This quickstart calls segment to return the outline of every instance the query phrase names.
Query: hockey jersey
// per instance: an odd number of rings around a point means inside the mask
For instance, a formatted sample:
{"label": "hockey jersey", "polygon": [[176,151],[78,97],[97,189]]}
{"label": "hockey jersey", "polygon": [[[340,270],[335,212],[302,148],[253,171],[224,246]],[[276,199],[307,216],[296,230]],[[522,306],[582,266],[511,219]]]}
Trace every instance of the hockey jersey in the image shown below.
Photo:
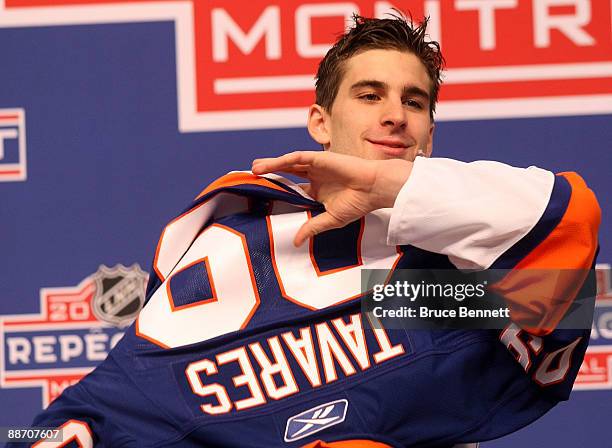
{"label": "hockey jersey", "polygon": [[[513,323],[501,330],[395,330],[367,325],[360,310],[361,285],[360,272],[364,269],[502,269],[559,268],[587,271],[594,263],[600,214],[596,199],[580,177],[570,172],[558,175],[536,168],[520,169],[494,162],[463,163],[451,160],[418,158],[392,209],[378,210],[343,228],[324,232],[297,249],[292,243],[294,235],[308,217],[324,209],[296,185],[276,175],[255,176],[247,172],[232,172],[209,185],[184,212],[166,226],[157,245],[143,310],[107,359],[93,372],[68,389],[34,420],[34,426],[62,427],[65,442],[39,441],[36,447],[258,447],[291,446],[449,447],[456,444],[497,438],[525,426],[568,397],[588,343],[589,331],[553,329],[566,308],[551,306],[552,296],[512,304],[514,315],[538,315],[530,329]],[[506,279],[499,284],[512,300],[512,292],[526,282]],[[585,278],[573,278],[564,289],[564,295],[576,295]]]}

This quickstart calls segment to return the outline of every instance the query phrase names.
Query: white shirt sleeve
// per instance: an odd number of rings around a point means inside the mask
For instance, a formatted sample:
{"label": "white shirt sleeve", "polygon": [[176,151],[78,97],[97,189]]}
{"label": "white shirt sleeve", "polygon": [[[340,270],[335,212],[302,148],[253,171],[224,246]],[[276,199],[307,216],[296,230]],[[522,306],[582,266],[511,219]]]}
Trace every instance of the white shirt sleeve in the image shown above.
{"label": "white shirt sleeve", "polygon": [[428,251],[447,255],[452,263],[460,269],[486,269],[502,254],[516,243],[534,227],[544,212],[551,196],[555,174],[536,167],[518,168],[492,161],[480,161],[467,163],[449,159],[417,157],[409,178],[398,194],[391,215],[387,243],[391,245],[411,245]]}

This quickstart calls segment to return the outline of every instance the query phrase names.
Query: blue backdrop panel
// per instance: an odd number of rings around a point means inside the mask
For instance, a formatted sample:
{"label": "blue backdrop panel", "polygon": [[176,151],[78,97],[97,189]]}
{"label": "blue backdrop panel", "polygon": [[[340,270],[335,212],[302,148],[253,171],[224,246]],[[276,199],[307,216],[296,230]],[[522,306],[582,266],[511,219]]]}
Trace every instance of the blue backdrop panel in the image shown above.
{"label": "blue backdrop panel", "polygon": [[[230,170],[249,169],[252,158],[279,154],[296,149],[318,149],[303,129],[184,133],[178,131],[174,24],[170,22],[25,28],[1,28],[0,109],[24,109],[27,141],[27,181],[1,182],[0,231],[0,312],[6,322],[15,320],[15,316],[40,313],[42,288],[74,288],[97,271],[99,266],[139,265],[146,270],[153,255],[157,238],[165,223],[179,212],[207,183]],[[600,262],[612,262],[612,245],[609,234],[611,194],[609,187],[609,172],[611,164],[612,115],[574,117],[447,122],[437,123],[434,149],[435,155],[465,160],[493,159],[519,166],[537,165],[554,171],[577,170],[597,193],[603,210]],[[612,446],[609,418],[612,413],[612,391],[602,388],[591,391],[575,391],[570,401],[561,405],[532,426],[500,440],[486,443],[485,447],[507,448],[520,446],[593,447]],[[27,425],[41,408],[46,392],[41,386],[13,385],[0,388],[0,426]],[[16,146],[6,145],[4,163],[16,158]],[[14,369],[3,345],[3,370]],[[20,366],[24,378],[36,365]],[[77,362],[62,367],[81,368]],[[601,337],[597,343],[612,343]]]}

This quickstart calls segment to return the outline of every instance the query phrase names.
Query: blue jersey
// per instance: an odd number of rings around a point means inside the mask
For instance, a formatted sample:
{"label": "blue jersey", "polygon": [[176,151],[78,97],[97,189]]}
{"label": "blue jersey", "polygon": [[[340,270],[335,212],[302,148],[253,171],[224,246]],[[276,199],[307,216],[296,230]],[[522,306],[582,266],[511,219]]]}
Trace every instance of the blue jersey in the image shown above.
{"label": "blue jersey", "polygon": [[[323,208],[289,182],[275,176],[259,177],[237,171],[221,178],[202,192],[193,203],[165,228],[158,243],[143,310],[107,359],[77,384],[69,388],[33,421],[36,426],[63,427],[65,443],[41,441],[34,446],[133,447],[225,447],[334,446],[334,442],[360,440],[339,446],[445,447],[499,437],[525,426],[568,397],[588,343],[589,330],[552,330],[559,316],[544,313],[542,331],[529,331],[514,323],[502,330],[452,330],[438,331],[394,330],[367,325],[360,311],[361,269],[456,269],[477,259],[406,244],[389,244],[390,221],[383,211],[375,212],[343,228],[320,234],[298,249],[291,244],[299,226]],[[487,266],[508,269],[563,266],[587,269],[594,263],[599,212],[593,194],[575,174],[555,176],[537,218],[510,246],[503,249]],[[514,304],[517,314],[531,305]],[[445,249],[455,247],[456,240],[444,244]]]}

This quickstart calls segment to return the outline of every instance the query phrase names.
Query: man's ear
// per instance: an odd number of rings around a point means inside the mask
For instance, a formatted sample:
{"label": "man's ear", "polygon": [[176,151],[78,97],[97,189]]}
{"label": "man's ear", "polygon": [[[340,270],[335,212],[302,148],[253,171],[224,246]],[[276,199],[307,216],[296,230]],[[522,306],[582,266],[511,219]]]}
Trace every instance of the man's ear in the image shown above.
{"label": "man's ear", "polygon": [[430,126],[428,139],[425,151],[425,157],[430,157],[432,153],[433,147],[433,139],[435,127],[435,123],[432,122]]}
{"label": "man's ear", "polygon": [[308,121],[307,125],[310,136],[318,143],[324,146],[325,150],[328,147],[331,139],[330,133],[328,129],[329,115],[321,105],[314,104],[309,107]]}

